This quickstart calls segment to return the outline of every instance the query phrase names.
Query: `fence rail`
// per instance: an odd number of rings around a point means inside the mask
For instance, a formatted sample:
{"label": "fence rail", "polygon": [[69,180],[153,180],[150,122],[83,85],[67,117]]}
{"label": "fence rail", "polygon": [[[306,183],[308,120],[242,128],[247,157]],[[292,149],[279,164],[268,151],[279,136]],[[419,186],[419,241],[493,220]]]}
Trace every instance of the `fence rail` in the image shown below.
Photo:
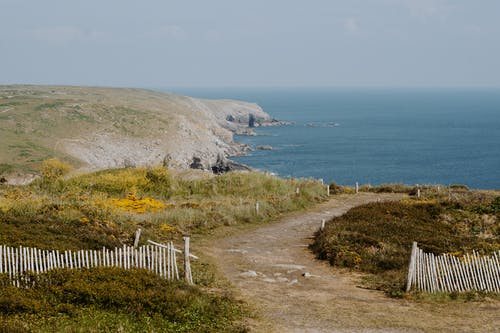
{"label": "fence rail", "polygon": [[7,274],[14,285],[20,286],[24,275],[29,274],[38,275],[53,269],[62,268],[69,268],[73,269],[97,267],[117,267],[125,269],[142,268],[157,274],[161,277],[172,280],[179,279],[179,274],[176,254],[183,252],[175,248],[172,242],[165,245],[147,245],[136,248],[128,246],[113,249],[69,251],[43,250],[35,248],[21,246],[17,247],[0,246],[0,273]]}
{"label": "fence rail", "polygon": [[475,252],[459,257],[447,254],[437,256],[431,253],[426,253],[419,249],[415,241],[413,244],[408,274],[407,286],[406,290],[409,291],[413,288],[422,291],[431,293],[444,292],[458,292],[473,291],[500,292],[500,251],[489,256],[482,256]]}

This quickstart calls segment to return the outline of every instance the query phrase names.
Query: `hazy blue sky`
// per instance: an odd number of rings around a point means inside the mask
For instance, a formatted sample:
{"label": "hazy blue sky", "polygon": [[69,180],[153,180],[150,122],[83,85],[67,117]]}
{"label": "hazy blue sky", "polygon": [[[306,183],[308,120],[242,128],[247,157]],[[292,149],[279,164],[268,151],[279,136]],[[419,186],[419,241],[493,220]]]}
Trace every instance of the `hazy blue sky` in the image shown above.
{"label": "hazy blue sky", "polygon": [[500,86],[500,1],[496,0],[336,0],[284,1],[192,0],[173,1],[165,0],[0,0],[0,84],[18,83],[129,86],[142,87],[226,86],[485,86]]}

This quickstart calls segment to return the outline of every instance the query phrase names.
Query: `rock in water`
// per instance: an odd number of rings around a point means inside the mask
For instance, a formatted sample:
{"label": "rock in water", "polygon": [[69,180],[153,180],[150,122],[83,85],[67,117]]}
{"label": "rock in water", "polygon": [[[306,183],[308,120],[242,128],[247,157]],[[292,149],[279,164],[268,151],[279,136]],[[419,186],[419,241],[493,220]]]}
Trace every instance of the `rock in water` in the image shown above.
{"label": "rock in water", "polygon": [[252,128],[255,127],[255,116],[253,113],[249,115],[249,120],[248,127]]}

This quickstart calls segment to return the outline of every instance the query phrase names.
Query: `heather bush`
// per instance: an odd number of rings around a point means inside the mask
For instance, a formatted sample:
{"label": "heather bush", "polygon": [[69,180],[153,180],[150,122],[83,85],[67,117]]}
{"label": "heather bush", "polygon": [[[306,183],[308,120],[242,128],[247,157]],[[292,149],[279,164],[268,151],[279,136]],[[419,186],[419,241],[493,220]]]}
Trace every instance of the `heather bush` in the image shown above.
{"label": "heather bush", "polygon": [[[89,314],[101,316],[103,326],[111,325],[119,317],[124,325],[122,331],[133,332],[138,330],[135,322],[154,330],[161,329],[172,332],[206,332],[241,331],[245,329],[234,322],[241,316],[241,306],[236,303],[228,293],[207,293],[196,287],[187,285],[182,282],[167,281],[146,270],[123,270],[116,268],[92,268],[94,269],[70,270],[62,269],[50,271],[36,278],[34,288],[19,288],[7,285],[0,285],[0,327],[14,327],[13,323],[20,318],[33,318],[34,322],[24,321],[25,331],[44,331],[53,328],[45,326],[57,319],[61,331],[66,331],[69,326],[79,331],[94,330],[95,323],[88,318]],[[46,318],[42,322],[34,318]],[[152,319],[152,322],[145,321],[146,317]]]}
{"label": "heather bush", "polygon": [[[491,223],[484,223],[482,218],[465,209],[447,201],[427,200],[406,200],[399,202],[391,202],[373,203],[354,208],[344,215],[330,220],[324,229],[316,233],[314,243],[310,246],[319,259],[328,260],[331,265],[356,270],[373,275],[367,280],[370,287],[383,290],[392,295],[401,295],[406,282],[406,277],[412,242],[416,241],[424,251],[436,254],[448,253],[461,254],[475,250],[480,253],[487,254],[500,250],[500,240],[498,236],[498,220],[490,219]],[[478,225],[482,228],[479,234],[477,230]]]}

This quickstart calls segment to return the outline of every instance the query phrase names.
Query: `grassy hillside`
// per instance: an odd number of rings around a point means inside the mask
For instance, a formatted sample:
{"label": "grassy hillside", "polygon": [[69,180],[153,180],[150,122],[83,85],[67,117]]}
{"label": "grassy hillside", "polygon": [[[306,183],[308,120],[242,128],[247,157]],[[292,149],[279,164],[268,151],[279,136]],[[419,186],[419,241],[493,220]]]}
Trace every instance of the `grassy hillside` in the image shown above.
{"label": "grassy hillside", "polygon": [[[193,171],[175,172],[162,167],[109,170],[63,179],[62,163],[48,163],[44,171],[45,177],[25,186],[0,185],[0,244],[34,246],[44,249],[97,249],[132,244],[135,229],[142,228],[141,245],[149,239],[162,242],[171,240],[180,245],[181,235],[207,235],[222,227],[226,228],[251,223],[266,223],[285,212],[302,209],[325,199],[326,189],[316,181],[302,180],[286,180],[258,173],[230,173],[219,176]],[[196,286],[167,282],[145,272],[137,271],[126,272],[113,269],[100,269],[76,271],[56,271],[43,278],[35,289],[19,289],[9,286],[4,277],[0,277],[0,330],[12,332],[39,331],[101,331],[234,332],[245,330],[239,323],[244,309],[227,290],[227,286],[217,278],[211,266],[197,250],[195,239],[192,244],[193,252],[201,256],[201,260],[194,262],[193,275]],[[259,202],[259,212],[255,210],[255,202]],[[301,189],[299,196],[295,193],[297,186]]]}
{"label": "grassy hillside", "polygon": [[[227,128],[235,129],[251,113],[264,120],[271,119],[257,105],[243,102],[231,101],[210,101],[139,89],[50,86],[0,86],[0,175],[16,170],[27,172],[37,172],[41,161],[55,157],[79,167],[95,170],[128,166],[155,165],[167,160],[174,166],[187,167],[195,154],[205,162],[215,162],[218,153],[229,154],[236,152],[237,148],[232,142],[232,134]],[[234,121],[230,122],[225,119],[230,115]]]}
{"label": "grassy hillside", "polygon": [[369,274],[365,282],[368,287],[383,290],[394,296],[401,296],[404,291],[412,242],[416,241],[424,251],[439,254],[445,253],[462,254],[476,250],[485,255],[500,250],[500,198],[498,193],[477,192],[463,190],[437,192],[434,187],[424,190],[422,200],[413,199],[400,202],[374,203],[352,209],[345,215],[335,218],[328,222],[324,230],[317,233],[312,248],[319,258],[328,260],[331,265],[348,268]]}
{"label": "grassy hillside", "polygon": [[[228,226],[237,224],[266,222],[284,212],[300,209],[324,199],[326,191],[318,182],[303,180],[285,180],[259,173],[230,173],[215,177],[203,172],[195,173],[196,177],[183,177],[182,173],[171,171],[162,167],[107,170],[65,179],[42,178],[26,186],[0,186],[0,243],[14,245],[29,244],[46,248],[64,249],[113,247],[129,241],[137,228],[143,228],[145,237],[153,237],[159,241],[186,234],[206,233],[220,226]],[[301,188],[300,197],[294,193],[297,187]],[[259,211],[254,210],[258,201]]]}
{"label": "grassy hillside", "polygon": [[[124,103],[125,93],[112,95],[112,90],[93,91],[82,88],[31,87],[15,86],[0,88],[0,131],[2,138],[2,142],[0,146],[0,158],[5,168],[9,165],[18,168],[36,171],[40,162],[50,157],[58,157],[80,166],[83,163],[63,150],[63,142],[57,140],[75,140],[88,137],[100,131],[119,132],[126,131],[130,135],[136,135],[145,134],[148,127],[157,130],[168,127],[166,122],[156,117],[147,117],[137,108],[119,106]],[[136,102],[146,102],[147,98],[144,92],[140,93],[135,92]],[[129,95],[135,95],[130,90]]]}

